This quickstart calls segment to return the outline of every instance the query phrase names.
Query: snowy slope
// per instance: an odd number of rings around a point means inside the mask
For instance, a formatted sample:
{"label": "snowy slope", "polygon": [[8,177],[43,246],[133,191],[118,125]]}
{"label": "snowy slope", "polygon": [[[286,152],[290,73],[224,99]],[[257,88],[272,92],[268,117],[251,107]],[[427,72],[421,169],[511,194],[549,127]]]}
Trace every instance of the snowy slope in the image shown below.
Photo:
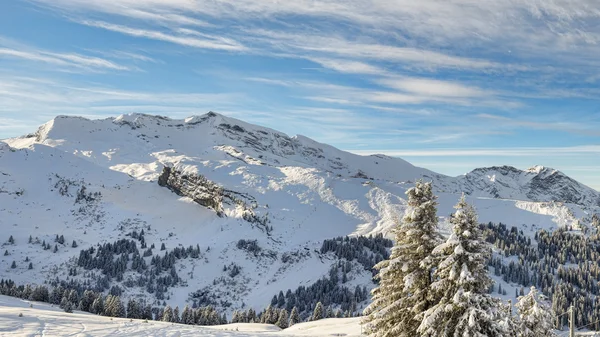
{"label": "snowy slope", "polygon": [[176,324],[161,322],[123,319],[106,317],[77,312],[68,314],[57,308],[51,307],[45,303],[22,301],[15,298],[0,296],[0,331],[2,336],[91,336],[95,337],[110,336],[174,336],[253,337],[270,336],[274,337],[313,336],[343,336],[352,337],[361,335],[360,330],[359,318],[326,319],[315,322],[301,323],[284,330],[272,325],[260,324],[234,324],[206,327]]}
{"label": "snowy slope", "polygon": [[[502,222],[528,229],[585,224],[596,210],[586,202],[592,198],[591,192],[582,188],[583,197],[569,201],[587,201],[581,205],[549,201],[557,200],[552,180],[544,180],[548,188],[538,188],[534,199],[521,185],[534,186],[534,178],[525,181],[515,178],[503,185],[502,193],[495,194],[485,175],[452,178],[416,167],[401,159],[379,156],[357,156],[301,136],[291,137],[276,131],[213,113],[180,120],[137,114],[99,120],[60,116],[42,126],[35,134],[0,142],[0,226],[4,230],[1,247],[9,255],[0,257],[0,278],[10,278],[19,283],[39,283],[48,278],[67,279],[81,249],[125,238],[133,231],[144,230],[146,243],[157,246],[153,253],[164,254],[157,249],[164,243],[168,252],[176,247],[200,246],[202,258],[177,260],[175,269],[184,282],[168,289],[166,303],[181,307],[190,302],[189,294],[204,288],[221,300],[229,302],[228,310],[249,306],[263,309],[277,292],[313,284],[327,273],[336,258],[318,253],[324,239],[348,235],[387,234],[406,210],[405,192],[418,179],[433,180],[439,195],[441,223],[450,214],[461,190],[469,193],[482,221]],[[235,200],[222,196],[221,212],[198,204],[200,199],[214,196],[191,183],[200,174]],[[177,181],[195,194],[177,194],[157,183],[165,165],[180,173]],[[370,272],[358,269],[349,276],[348,286],[365,285],[372,287]],[[236,247],[240,239],[257,241],[263,253],[255,255]],[[128,286],[113,280],[125,288],[125,296],[150,296],[141,288]],[[231,277],[227,268],[233,263],[242,268],[239,275]],[[66,243],[54,248],[56,235],[64,235]],[[37,240],[52,244],[52,249],[45,251]],[[85,280],[84,271],[80,268],[75,279]],[[10,234],[14,236],[15,244],[6,243]],[[260,222],[248,221],[249,214]],[[27,257],[34,268],[28,269]],[[18,268],[9,268],[14,260]],[[78,248],[70,246],[75,239]]]}

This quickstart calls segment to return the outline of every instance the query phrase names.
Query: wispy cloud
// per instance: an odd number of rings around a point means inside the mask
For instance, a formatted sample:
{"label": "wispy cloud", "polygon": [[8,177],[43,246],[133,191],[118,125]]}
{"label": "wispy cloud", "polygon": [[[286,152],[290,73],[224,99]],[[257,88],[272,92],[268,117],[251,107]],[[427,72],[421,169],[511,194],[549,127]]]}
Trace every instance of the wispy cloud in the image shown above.
{"label": "wispy cloud", "polygon": [[[424,0],[417,3],[371,0],[368,6],[359,1],[326,0],[322,1],[302,0],[277,4],[261,1],[240,0],[194,1],[119,0],[110,2],[99,0],[33,0],[34,2],[61,12],[75,21],[91,26],[139,38],[157,40],[188,47],[278,57],[306,59],[326,69],[340,73],[373,76],[405,75],[398,70],[413,72],[467,71],[473,74],[470,78],[483,83],[490,74],[503,76],[496,85],[515,88],[524,84],[520,75],[546,79],[527,95],[519,88],[481,104],[474,104],[463,99],[444,102],[461,105],[496,105],[512,96],[510,107],[522,106],[513,100],[535,96],[541,99],[552,99],[557,91],[551,84],[553,80],[580,82],[583,74],[592,85],[600,76],[599,72],[590,72],[589,67],[599,68],[600,62],[596,58],[584,56],[600,54],[600,27],[591,23],[600,18],[600,14],[592,0],[579,0],[567,2],[544,2],[528,0],[471,3],[467,6],[460,0]],[[563,90],[562,97],[582,95],[594,99],[599,96],[583,88]],[[392,102],[404,102],[411,99],[397,95],[379,94],[380,101],[390,97]],[[438,87],[428,88],[448,92],[449,88]],[[120,24],[122,17],[129,18],[127,25]],[[100,14],[105,21],[93,20]]]}
{"label": "wispy cloud", "polygon": [[341,73],[358,74],[383,75],[389,74],[386,70],[366,63],[357,61],[340,59],[316,58],[312,58],[308,57],[309,60],[319,64],[324,67]]}
{"label": "wispy cloud", "polygon": [[434,79],[420,78],[415,78],[403,77],[405,78],[389,79],[380,79],[375,81],[384,86],[419,95],[439,97],[483,97],[490,96],[494,94],[476,87],[468,86],[459,83]]}
{"label": "wispy cloud", "polygon": [[37,78],[7,75],[3,74],[0,84],[0,113],[18,112],[37,115],[41,112],[48,115],[68,113],[85,114],[95,111],[116,114],[131,112],[136,112],[141,106],[146,111],[150,110],[154,112],[163,111],[192,111],[203,113],[212,109],[237,107],[236,102],[240,104],[248,102],[242,94],[234,93],[173,92],[159,92],[133,91],[99,86],[90,84],[84,85],[44,78]]}
{"label": "wispy cloud", "polygon": [[240,51],[247,50],[247,48],[241,44],[231,39],[225,38],[218,36],[213,36],[207,35],[204,39],[185,36],[179,36],[159,31],[141,29],[120,25],[99,21],[83,20],[80,23],[90,26],[105,29],[110,31],[117,32],[131,36],[164,41],[185,46],[197,48],[232,51]]}
{"label": "wispy cloud", "polygon": [[483,157],[488,156],[493,157],[502,156],[507,157],[526,156],[545,157],[552,154],[559,154],[562,156],[571,156],[585,154],[600,154],[600,146],[592,145],[584,146],[558,147],[522,147],[500,148],[448,148],[409,150],[348,150],[351,152],[364,155],[373,154],[383,154],[391,156],[408,157],[457,157],[462,156]]}
{"label": "wispy cloud", "polygon": [[493,92],[470,86],[466,86],[456,82],[412,77],[404,77],[398,77],[374,78],[373,82],[387,88],[364,88],[338,85],[321,82],[313,82],[297,80],[286,80],[251,77],[246,80],[272,85],[302,89],[307,91],[307,98],[316,101],[346,105],[357,105],[370,106],[374,103],[385,104],[408,104],[437,103],[449,103],[460,106],[506,106],[516,107],[520,103],[498,97]]}
{"label": "wispy cloud", "polygon": [[557,130],[559,131],[573,133],[583,135],[581,134],[592,136],[600,136],[600,130],[598,130],[596,125],[592,125],[567,121],[554,122],[549,120],[529,120],[522,118],[518,118],[502,116],[491,114],[477,114],[476,117],[486,120],[493,121],[498,127],[498,124],[511,127],[515,127],[532,129],[551,130]]}
{"label": "wispy cloud", "polygon": [[119,50],[108,51],[106,50],[86,49],[86,51],[114,59],[129,60],[136,62],[144,62],[157,63],[162,62],[157,59],[149,56],[140,52],[135,52]]}
{"label": "wispy cloud", "polygon": [[[503,68],[508,66],[493,61],[454,56],[439,52],[429,50],[378,43],[368,43],[349,40],[341,36],[333,36],[324,34],[291,32],[261,29],[249,29],[244,32],[254,39],[284,52],[300,51],[304,53],[315,53],[338,57],[390,62],[401,62],[420,67],[443,67],[456,68],[479,69],[483,70],[488,69]],[[318,57],[308,58],[320,63]],[[510,66],[516,68],[527,69],[519,66]]]}
{"label": "wispy cloud", "polygon": [[[600,35],[597,25],[590,24],[600,18],[600,13],[594,0],[554,1],[520,0],[516,1],[470,2],[466,6],[464,1],[454,0],[423,0],[418,2],[374,0],[368,2],[333,0],[321,1],[303,0],[281,3],[245,0],[193,1],[174,0],[166,2],[153,0],[121,0],[108,2],[101,0],[35,0],[39,3],[61,10],[80,14],[84,11],[92,11],[162,24],[185,26],[208,26],[224,20],[247,24],[268,21],[280,23],[297,16],[310,23],[313,31],[331,29],[325,22],[334,22],[361,27],[358,35],[369,41],[375,35],[392,36],[401,43],[418,40],[428,51],[408,46],[400,48],[396,46],[357,41],[351,44],[335,43],[328,46],[320,41],[310,41],[310,34],[304,34],[305,38],[286,38],[272,32],[269,37],[278,43],[282,41],[295,44],[300,49],[322,51],[360,57],[417,62],[430,62],[440,65],[484,68],[495,67],[497,63],[486,60],[468,59],[455,55],[445,55],[431,50],[438,49],[450,49],[459,44],[464,47],[487,48],[527,58],[534,54],[548,59],[553,57],[574,56],[573,46],[580,50],[596,50]],[[592,59],[579,58],[583,63]],[[402,32],[397,35],[389,32]]]}
{"label": "wispy cloud", "polygon": [[8,48],[0,48],[0,57],[13,58],[49,64],[66,68],[76,68],[84,70],[130,70],[129,68],[111,61],[101,58],[71,53],[60,53],[37,50],[19,50]]}

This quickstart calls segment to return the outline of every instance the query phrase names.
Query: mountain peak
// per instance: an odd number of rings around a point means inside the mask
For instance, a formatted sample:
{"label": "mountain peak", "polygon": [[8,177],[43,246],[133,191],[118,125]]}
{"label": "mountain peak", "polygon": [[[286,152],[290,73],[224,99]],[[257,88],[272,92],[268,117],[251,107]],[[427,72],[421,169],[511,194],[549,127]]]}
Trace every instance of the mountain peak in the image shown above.
{"label": "mountain peak", "polygon": [[494,198],[539,201],[559,201],[576,204],[600,206],[600,193],[578,182],[559,171],[552,168],[537,165],[528,169],[523,170],[510,166],[495,166],[476,169],[459,178],[459,185],[461,190],[469,194],[480,196],[490,196]]}
{"label": "mountain peak", "polygon": [[561,172],[557,170],[552,168],[539,165],[536,165],[526,170],[526,172],[531,173],[537,174],[546,173],[554,174],[555,173],[559,173]]}

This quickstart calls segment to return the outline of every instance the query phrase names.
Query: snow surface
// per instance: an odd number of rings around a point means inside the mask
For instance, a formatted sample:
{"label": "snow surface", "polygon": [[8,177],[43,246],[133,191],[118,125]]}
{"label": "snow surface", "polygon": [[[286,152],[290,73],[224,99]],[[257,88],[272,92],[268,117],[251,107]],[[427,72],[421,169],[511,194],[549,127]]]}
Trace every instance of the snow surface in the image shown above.
{"label": "snow surface", "polygon": [[306,336],[343,336],[352,337],[361,335],[360,318],[350,318],[326,319],[314,322],[301,323],[284,330],[273,325],[263,324],[233,324],[208,327],[176,324],[163,322],[124,319],[107,317],[78,312],[68,313],[44,303],[25,301],[10,297],[0,296],[0,336],[82,336],[98,337],[107,336],[149,336],[182,337],[186,336],[237,337],[259,337],[264,336],[283,337]]}
{"label": "snow surface", "polygon": [[[336,258],[318,253],[323,240],[348,235],[388,234],[406,211],[405,191],[419,178],[433,181],[439,200],[439,216],[443,229],[447,231],[447,218],[462,191],[469,192],[468,201],[474,203],[481,222],[501,222],[519,227],[532,235],[538,229],[585,225],[598,208],[588,203],[578,204],[551,202],[550,194],[529,195],[524,189],[530,180],[518,178],[526,171],[512,172],[511,184],[502,185],[502,193],[493,194],[481,177],[496,176],[488,182],[497,184],[506,180],[504,174],[488,172],[475,176],[452,178],[415,166],[403,160],[380,155],[358,156],[301,136],[291,137],[276,131],[213,113],[179,120],[147,115],[133,114],[99,120],[61,116],[45,124],[34,135],[0,141],[0,226],[3,230],[0,249],[8,251],[8,256],[0,255],[0,278],[10,278],[19,283],[41,283],[49,278],[65,278],[80,250],[100,243],[117,241],[131,231],[144,229],[146,242],[160,247],[163,242],[169,248],[200,244],[205,258],[181,260],[176,263],[177,272],[184,282],[169,291],[168,305],[182,307],[189,302],[188,295],[227,275],[222,266],[235,262],[242,267],[241,274],[228,286],[212,287],[218,296],[233,303],[227,310],[229,318],[234,309],[251,306],[261,311],[278,292],[310,285],[325,275]],[[243,219],[241,209],[233,205],[227,206],[224,217],[158,185],[156,181],[164,166],[173,166],[188,174],[197,173],[227,189],[249,196],[256,202],[258,215],[267,216],[273,229],[271,236]],[[257,240],[262,249],[276,252],[278,257],[254,256],[235,247],[238,239]],[[66,242],[55,253],[27,240],[30,235],[53,245],[56,234],[65,236]],[[349,274],[349,285],[373,286],[370,271]],[[89,203],[76,203],[77,191],[84,185],[88,192],[99,192],[102,196]],[[280,258],[283,253],[304,253],[293,263],[283,263]],[[142,288],[126,288],[124,296],[147,296]],[[582,200],[591,200],[594,191],[582,189]],[[33,270],[27,270],[26,256],[33,262]],[[9,235],[14,235],[15,245],[6,244]],[[535,169],[539,174],[552,175],[545,169]],[[544,193],[552,193],[554,186],[546,186]],[[17,261],[17,269],[10,269],[11,261]],[[71,249],[73,240],[79,245]]]}

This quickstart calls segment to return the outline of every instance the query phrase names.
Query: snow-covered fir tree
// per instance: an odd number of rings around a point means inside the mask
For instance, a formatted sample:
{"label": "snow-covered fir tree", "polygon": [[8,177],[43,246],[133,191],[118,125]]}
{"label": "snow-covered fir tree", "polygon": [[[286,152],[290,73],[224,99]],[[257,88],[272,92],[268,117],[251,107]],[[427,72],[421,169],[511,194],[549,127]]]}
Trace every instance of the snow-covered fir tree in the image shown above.
{"label": "snow-covered fir tree", "polygon": [[452,232],[446,242],[442,243],[433,250],[433,254],[439,259],[439,264],[434,274],[431,299],[435,301],[435,305],[426,311],[418,331],[420,335],[425,336],[483,337],[506,336],[502,322],[504,312],[501,301],[488,295],[488,290],[493,282],[485,269],[491,250],[482,238],[475,211],[473,207],[467,203],[463,195],[455,207],[456,211],[451,216]]}
{"label": "snow-covered fir tree", "polygon": [[141,318],[141,314],[140,309],[137,302],[134,298],[130,298],[127,305],[127,317],[129,318],[136,319]]}
{"label": "snow-covered fir tree", "polygon": [[179,306],[176,306],[174,310],[173,311],[173,317],[172,322],[176,323],[180,323],[180,313]]}
{"label": "snow-covered fir tree", "polygon": [[104,313],[104,303],[103,298],[102,296],[98,296],[93,302],[91,308],[91,313],[99,315],[103,315]]}
{"label": "snow-covered fir tree", "polygon": [[515,305],[518,311],[519,316],[518,321],[518,337],[530,337],[555,336],[554,331],[554,320],[549,307],[543,294],[540,294],[536,288],[533,285],[527,295],[519,297],[518,301]]}
{"label": "snow-covered fir tree", "polygon": [[246,318],[248,323],[256,323],[256,321],[257,319],[255,310],[252,308],[250,308],[247,313]]}
{"label": "snow-covered fir tree", "polygon": [[282,329],[286,329],[288,327],[289,323],[289,317],[288,313],[286,309],[282,309],[279,314],[278,320],[275,325]]}
{"label": "snow-covered fir tree", "polygon": [[68,299],[71,304],[76,307],[77,306],[79,302],[79,298],[78,294],[76,290],[73,289],[68,292]]}
{"label": "snow-covered fir tree", "polygon": [[300,315],[299,317],[298,309],[295,307],[293,307],[293,308],[290,315],[289,324],[290,327],[301,322]]}
{"label": "snow-covered fir tree", "polygon": [[318,302],[316,305],[313,313],[310,320],[313,321],[319,320],[324,318],[324,308],[321,302]]}
{"label": "snow-covered fir tree", "polygon": [[79,303],[79,310],[83,311],[90,312],[93,303],[96,298],[96,294],[93,291],[89,290],[85,290],[81,299]]}
{"label": "snow-covered fir tree", "polygon": [[235,310],[234,310],[232,314],[231,324],[232,323],[239,323],[240,321],[240,316],[239,311]]}
{"label": "snow-covered fir tree", "polygon": [[325,318],[332,318],[334,317],[334,313],[332,307],[330,306],[328,306],[326,311]]}
{"label": "snow-covered fir tree", "polygon": [[186,305],[183,310],[181,316],[181,323],[184,324],[194,324],[194,317],[193,312],[189,306],[190,305]]}
{"label": "snow-covered fir tree", "polygon": [[64,312],[68,313],[72,313],[73,311],[73,304],[69,301],[67,296],[63,296],[62,301],[61,299],[60,305],[59,307],[64,310]]}
{"label": "snow-covered fir tree", "polygon": [[173,310],[171,306],[167,305],[164,309],[163,312],[162,321],[167,322],[173,322]]}
{"label": "snow-covered fir tree", "polygon": [[119,296],[107,295],[107,296],[104,302],[104,315],[112,317],[125,317],[126,313],[125,307],[122,302]]}
{"label": "snow-covered fir tree", "polygon": [[279,318],[279,314],[277,310],[270,305],[268,305],[268,306],[264,311],[261,316],[260,322],[264,324],[275,324]]}
{"label": "snow-covered fir tree", "polygon": [[366,316],[365,321],[369,335],[379,337],[415,336],[421,319],[421,314],[433,305],[428,294],[432,280],[432,271],[435,265],[431,257],[431,252],[442,240],[437,230],[438,222],[436,206],[436,198],[433,194],[431,184],[419,180],[415,186],[407,191],[409,208],[401,222],[395,229],[396,244],[393,249],[389,260],[384,260],[375,266],[378,271],[379,286],[372,291],[372,303],[365,311]]}

